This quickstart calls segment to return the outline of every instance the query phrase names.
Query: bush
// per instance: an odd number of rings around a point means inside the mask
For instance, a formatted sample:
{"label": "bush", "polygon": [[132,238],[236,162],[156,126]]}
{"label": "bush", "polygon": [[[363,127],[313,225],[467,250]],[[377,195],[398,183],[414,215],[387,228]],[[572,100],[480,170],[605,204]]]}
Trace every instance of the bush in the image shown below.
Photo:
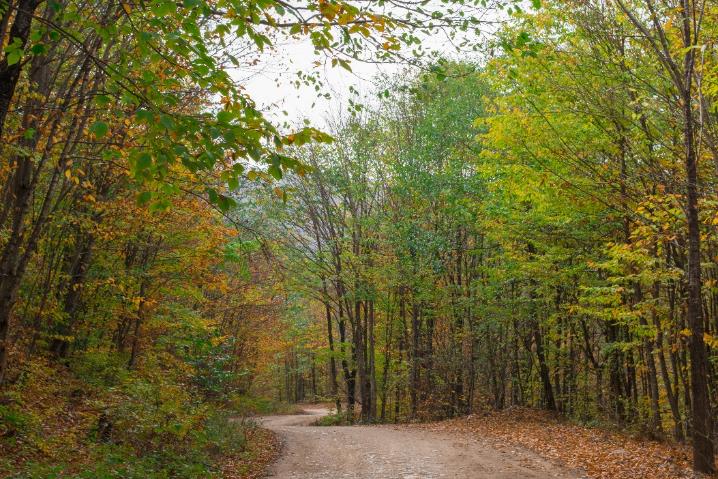
{"label": "bush", "polygon": [[229,407],[234,410],[240,415],[258,415],[281,414],[298,414],[302,411],[298,405],[285,403],[271,399],[260,397],[253,397],[242,395],[234,395],[228,400]]}
{"label": "bush", "polygon": [[322,417],[316,421],[315,425],[320,426],[331,426],[348,425],[350,424],[347,418],[346,413],[334,413]]}
{"label": "bush", "polygon": [[74,356],[71,361],[71,369],[77,377],[81,378],[83,382],[98,387],[112,387],[120,385],[129,377],[129,373],[126,368],[124,358],[120,355],[105,351],[90,350]]}
{"label": "bush", "polygon": [[[207,392],[196,380],[195,369],[171,354],[162,351],[145,354],[141,363],[133,370],[127,370],[125,355],[110,352],[88,351],[78,353],[70,359],[70,369],[52,367],[41,359],[29,363],[15,386],[4,395],[0,411],[0,456],[8,449],[19,461],[0,458],[0,477],[15,479],[206,479],[221,477],[220,467],[226,457],[235,455],[247,447],[246,429],[253,427],[251,422],[233,419],[233,414],[223,409],[227,404],[219,398],[209,399]],[[274,406],[270,400],[253,402],[257,409],[271,410]]]}
{"label": "bush", "polygon": [[188,391],[176,384],[165,382],[158,378],[151,382],[145,379],[135,379],[126,383],[122,388],[123,396],[116,406],[108,411],[108,419],[112,426],[111,440],[115,443],[129,445],[139,452],[146,454],[168,450],[181,451],[186,445],[189,432],[201,428],[206,416],[208,406],[193,402]]}
{"label": "bush", "polygon": [[35,422],[31,416],[27,415],[12,407],[4,405],[0,405],[0,437],[14,437],[18,435],[26,434],[33,429]]}
{"label": "bush", "polygon": [[145,456],[135,456],[130,449],[115,445],[104,445],[94,450],[92,456],[92,465],[78,472],[69,472],[72,465],[53,465],[39,464],[29,465],[25,471],[12,477],[12,479],[128,479],[203,479],[213,477],[205,461],[206,457],[178,456],[174,454],[152,454]]}
{"label": "bush", "polygon": [[23,473],[16,473],[11,479],[55,479],[59,478],[76,479],[204,479],[219,477],[219,471],[216,465],[216,459],[243,450],[246,444],[246,429],[255,425],[250,422],[234,420],[227,411],[220,411],[212,414],[195,430],[180,442],[168,442],[161,449],[137,451],[129,445],[121,444],[98,444],[92,449],[90,466],[80,471],[72,472],[72,465],[28,464]]}
{"label": "bush", "polygon": [[214,456],[225,455],[244,449],[246,442],[246,436],[245,432],[247,427],[254,427],[253,423],[231,417],[229,413],[225,411],[220,411],[213,414],[206,420],[204,426],[196,435],[197,440],[208,453]]}

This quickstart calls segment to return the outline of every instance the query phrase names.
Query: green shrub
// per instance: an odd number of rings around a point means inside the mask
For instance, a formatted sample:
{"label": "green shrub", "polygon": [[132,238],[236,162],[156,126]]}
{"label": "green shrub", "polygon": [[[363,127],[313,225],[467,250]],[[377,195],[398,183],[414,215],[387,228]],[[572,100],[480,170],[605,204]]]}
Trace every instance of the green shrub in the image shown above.
{"label": "green shrub", "polygon": [[93,454],[92,466],[78,472],[69,472],[70,465],[60,465],[32,464],[26,467],[25,471],[16,475],[11,479],[162,479],[203,479],[212,477],[211,468],[207,467],[207,456],[181,455],[163,453],[137,457],[130,449],[115,445],[108,445],[97,448]]}
{"label": "green shrub", "polygon": [[23,435],[33,430],[36,421],[30,416],[22,412],[17,409],[7,405],[0,405],[0,437],[14,437],[18,435]]}
{"label": "green shrub", "polygon": [[254,423],[249,423],[245,420],[241,420],[234,418],[226,411],[216,412],[207,418],[203,428],[196,435],[197,440],[202,444],[204,449],[213,456],[224,455],[240,450],[244,449],[246,442],[246,436],[245,432],[247,427],[254,427]]}
{"label": "green shrub", "polygon": [[108,418],[112,425],[112,442],[130,445],[137,451],[141,451],[145,454],[167,450],[183,450],[186,445],[189,432],[201,428],[205,418],[208,406],[197,403],[192,400],[190,392],[178,385],[164,381],[158,377],[151,382],[145,379],[132,379],[122,387],[123,397],[116,406],[108,411]]}
{"label": "green shrub", "polygon": [[228,402],[231,409],[235,410],[241,416],[250,415],[288,414],[293,413],[299,414],[301,409],[298,405],[281,402],[271,399],[260,397],[254,397],[243,395],[233,395]]}
{"label": "green shrub", "polygon": [[324,416],[318,419],[315,424],[319,426],[327,426],[348,425],[350,421],[347,421],[346,413],[336,413]]}
{"label": "green shrub", "polygon": [[126,367],[126,361],[121,355],[106,351],[90,350],[74,356],[71,361],[71,368],[77,377],[81,378],[85,382],[91,385],[99,387],[112,387],[120,385],[129,377],[129,373]]}

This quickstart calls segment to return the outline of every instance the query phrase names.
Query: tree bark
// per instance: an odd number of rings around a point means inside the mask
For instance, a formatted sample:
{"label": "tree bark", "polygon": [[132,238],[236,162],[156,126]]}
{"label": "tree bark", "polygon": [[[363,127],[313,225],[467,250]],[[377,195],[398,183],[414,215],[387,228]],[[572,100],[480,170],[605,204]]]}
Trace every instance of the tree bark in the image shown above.
{"label": "tree bark", "polygon": [[[714,450],[712,435],[712,420],[707,381],[708,376],[706,347],[704,341],[704,331],[701,286],[701,244],[698,205],[698,188],[697,159],[694,141],[694,123],[691,94],[693,49],[685,58],[686,88],[683,98],[684,124],[685,165],[687,183],[686,190],[686,203],[688,230],[688,292],[687,319],[690,330],[691,380],[693,443],[693,466],[696,471],[704,473],[711,473],[715,471]],[[683,28],[690,29],[689,24]]]}
{"label": "tree bark", "polygon": [[[8,55],[6,54],[0,63],[0,140],[2,140],[4,131],[4,124],[11,105],[12,101],[24,62],[18,61],[12,65],[8,65]],[[32,19],[37,8],[41,2],[40,0],[21,0],[13,7],[16,12],[8,37],[8,42],[13,43],[16,38],[19,42],[19,48],[23,51],[28,40],[31,29]],[[8,8],[3,17],[2,23],[6,24],[12,14],[13,8]],[[5,42],[4,35],[0,42]]]}

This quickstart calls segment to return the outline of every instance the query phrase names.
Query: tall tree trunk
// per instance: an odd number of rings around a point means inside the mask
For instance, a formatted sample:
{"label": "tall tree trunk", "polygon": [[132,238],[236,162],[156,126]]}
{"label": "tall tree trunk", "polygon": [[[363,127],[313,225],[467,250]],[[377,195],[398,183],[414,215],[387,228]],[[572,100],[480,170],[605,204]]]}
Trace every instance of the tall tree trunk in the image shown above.
{"label": "tall tree trunk", "polygon": [[73,332],[73,327],[76,321],[82,293],[82,289],[92,256],[92,250],[95,240],[94,236],[89,234],[85,235],[80,233],[78,236],[78,243],[69,268],[68,275],[69,279],[64,300],[63,310],[66,317],[58,329],[58,337],[54,339],[51,344],[50,349],[57,357],[62,358],[66,357],[69,351],[70,341],[68,338]]}
{"label": "tall tree trunk", "polygon": [[[539,322],[536,304],[536,284],[535,280],[529,280],[529,287],[528,295],[529,303],[529,309],[531,333],[535,346],[539,369],[539,374],[542,385],[542,399],[543,407],[549,410],[557,410],[556,403],[551,382],[549,369],[545,352],[543,338]],[[532,243],[528,243],[527,248],[527,252],[532,256],[536,254],[536,249]]]}
{"label": "tall tree trunk", "polygon": [[543,388],[542,394],[543,404],[546,409],[551,410],[555,410],[557,409],[550,377],[550,374],[546,358],[543,342],[543,338],[538,321],[534,319],[532,322],[533,333],[533,337],[535,344],[540,376]]}
{"label": "tall tree trunk", "polygon": [[387,303],[389,310],[386,315],[387,321],[385,332],[384,351],[384,361],[382,375],[381,395],[382,399],[380,419],[383,423],[386,419],[386,410],[388,398],[388,377],[391,370],[391,357],[393,334],[393,313],[390,308],[391,294],[388,295]]}
{"label": "tall tree trunk", "polygon": [[417,414],[417,407],[419,382],[420,378],[420,359],[419,355],[420,341],[420,331],[419,306],[415,299],[414,300],[412,310],[412,321],[411,366],[410,394],[411,406],[410,414],[412,419],[415,419]]}
{"label": "tall tree trunk", "polygon": [[[651,417],[649,423],[650,433],[659,437],[663,434],[660,411],[659,398],[657,369],[653,352],[654,348],[654,341],[649,338],[643,339],[643,351],[645,358],[645,362],[648,369],[647,380],[647,386],[651,409]],[[635,300],[639,303],[643,301],[643,293],[639,282],[634,282],[634,292]],[[648,327],[648,323],[643,313],[639,313],[639,321],[642,327]]]}
{"label": "tall tree trunk", "polygon": [[[687,319],[690,330],[691,380],[693,443],[693,465],[696,472],[711,473],[715,470],[711,407],[709,399],[707,379],[708,375],[706,346],[704,342],[704,331],[701,288],[701,248],[700,227],[698,210],[697,165],[694,136],[694,122],[691,93],[693,48],[690,53],[685,56],[686,90],[683,97],[684,123],[685,165],[687,183],[686,190],[688,234],[688,296]],[[684,29],[690,30],[689,19],[686,17]],[[684,0],[686,9],[688,2]]]}
{"label": "tall tree trunk", "polygon": [[[17,39],[21,51],[24,50],[30,34],[32,21],[35,11],[41,2],[40,0],[19,0],[17,4],[10,6],[6,3],[9,6],[3,16],[2,22],[5,26],[13,14],[13,10],[15,10],[14,19],[7,39],[3,36],[0,40],[4,46],[6,40],[11,44]],[[9,111],[21,71],[23,65],[23,61],[17,61],[12,65],[8,65],[8,55],[7,52],[0,63],[0,141],[3,137],[5,120]]]}
{"label": "tall tree trunk", "polygon": [[334,356],[335,352],[332,323],[331,309],[328,300],[325,300],[324,304],[325,308],[327,332],[330,354],[330,359],[329,363],[330,369],[330,392],[334,399],[337,413],[341,413],[341,401],[338,393],[337,370],[336,361]]}
{"label": "tall tree trunk", "polygon": [[367,323],[368,335],[368,365],[369,387],[370,409],[370,420],[375,420],[377,415],[377,390],[375,364],[375,340],[374,336],[375,322],[375,316],[374,301],[369,299]]}
{"label": "tall tree trunk", "polygon": [[355,358],[355,367],[357,371],[359,395],[361,406],[361,417],[362,421],[368,421],[370,409],[367,387],[366,352],[366,345],[364,323],[362,319],[362,302],[355,299],[354,306],[354,312],[352,328],[353,328],[353,351]]}
{"label": "tall tree trunk", "polygon": [[145,309],[145,304],[146,302],[145,297],[147,286],[147,279],[143,278],[140,287],[138,295],[140,299],[138,306],[136,317],[134,321],[134,326],[131,347],[130,356],[127,365],[128,370],[134,369],[139,353],[140,330],[144,319]]}
{"label": "tall tree trunk", "polygon": [[340,343],[341,363],[346,390],[347,406],[347,417],[349,421],[354,421],[355,397],[355,370],[350,370],[345,349],[346,339],[346,320],[344,315],[343,299],[341,295],[339,298],[338,321],[338,326],[340,338]]}

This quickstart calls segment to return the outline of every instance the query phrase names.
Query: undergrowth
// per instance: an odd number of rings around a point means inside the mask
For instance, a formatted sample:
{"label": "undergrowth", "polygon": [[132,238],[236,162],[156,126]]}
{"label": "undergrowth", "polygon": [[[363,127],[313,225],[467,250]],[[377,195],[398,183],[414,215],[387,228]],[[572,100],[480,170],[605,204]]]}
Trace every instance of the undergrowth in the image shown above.
{"label": "undergrowth", "polygon": [[343,426],[353,424],[348,419],[346,413],[339,412],[323,416],[317,420],[315,424],[318,426]]}
{"label": "undergrowth", "polygon": [[15,384],[0,399],[0,479],[53,479],[57,478],[88,479],[192,479],[225,477],[221,470],[227,461],[239,457],[252,470],[252,455],[263,455],[264,444],[248,444],[248,440],[267,441],[266,435],[252,433],[258,427],[254,421],[240,418],[257,413],[270,413],[283,406],[274,402],[237,395],[218,397],[205,395],[201,389],[191,385],[191,376],[171,372],[160,366],[170,360],[166,357],[146,362],[141,370],[129,371],[111,357],[91,354],[72,360],[68,368],[55,366],[44,360],[32,361]]}

